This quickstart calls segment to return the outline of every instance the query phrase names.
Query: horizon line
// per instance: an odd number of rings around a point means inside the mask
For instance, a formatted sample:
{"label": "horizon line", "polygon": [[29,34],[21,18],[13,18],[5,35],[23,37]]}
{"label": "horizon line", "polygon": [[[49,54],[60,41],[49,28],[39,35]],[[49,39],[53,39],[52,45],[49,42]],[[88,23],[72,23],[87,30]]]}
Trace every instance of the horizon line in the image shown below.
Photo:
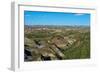
{"label": "horizon line", "polygon": [[42,26],[91,26],[89,25],[80,25],[82,24],[78,25],[79,24],[74,25],[70,25],[66,24],[68,25],[63,25],[51,24],[52,25],[44,24],[46,25],[42,24],[34,24],[36,25],[30,24],[25,24],[23,25],[35,26],[41,25]]}

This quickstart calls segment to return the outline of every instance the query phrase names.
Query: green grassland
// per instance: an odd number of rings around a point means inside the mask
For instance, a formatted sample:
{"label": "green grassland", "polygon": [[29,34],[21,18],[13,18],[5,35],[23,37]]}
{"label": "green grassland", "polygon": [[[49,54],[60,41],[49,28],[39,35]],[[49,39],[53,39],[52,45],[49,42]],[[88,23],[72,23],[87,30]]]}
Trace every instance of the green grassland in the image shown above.
{"label": "green grassland", "polygon": [[[85,59],[90,58],[90,28],[84,27],[85,28],[81,27],[76,28],[74,27],[70,28],[66,27],[61,27],[53,28],[55,27],[51,28],[49,27],[43,28],[44,27],[40,28],[31,28],[31,31],[29,28],[25,28],[24,33],[24,38],[27,38],[27,40],[25,39],[24,45],[28,45],[24,48],[25,50],[28,46],[28,48],[34,50],[29,52],[33,55],[30,57],[32,57],[31,61],[36,61],[51,60],[60,60],[75,59]],[[39,46],[41,48],[39,48],[35,46]],[[40,46],[45,46],[43,47]],[[28,61],[30,61],[29,59]]]}

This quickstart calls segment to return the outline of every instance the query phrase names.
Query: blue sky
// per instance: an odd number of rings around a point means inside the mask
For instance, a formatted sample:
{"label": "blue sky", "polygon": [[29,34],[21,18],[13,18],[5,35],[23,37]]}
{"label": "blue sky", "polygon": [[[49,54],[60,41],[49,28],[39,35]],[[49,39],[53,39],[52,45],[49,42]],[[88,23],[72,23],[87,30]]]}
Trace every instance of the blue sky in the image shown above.
{"label": "blue sky", "polygon": [[89,26],[90,24],[90,14],[75,13],[70,13],[56,12],[47,12],[33,11],[24,11],[24,24],[27,25],[69,25],[72,26],[77,25],[81,26],[79,25],[85,26]]}

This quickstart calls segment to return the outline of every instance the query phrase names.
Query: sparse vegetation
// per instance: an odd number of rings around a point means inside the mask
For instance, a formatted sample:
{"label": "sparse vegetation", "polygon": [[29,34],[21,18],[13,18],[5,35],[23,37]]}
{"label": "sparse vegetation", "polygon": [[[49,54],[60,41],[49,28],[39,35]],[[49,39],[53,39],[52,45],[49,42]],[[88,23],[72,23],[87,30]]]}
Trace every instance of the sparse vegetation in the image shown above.
{"label": "sparse vegetation", "polygon": [[[79,28],[73,27],[60,27],[62,26],[58,27],[59,26],[55,27],[46,26],[42,27],[34,27],[34,26],[30,28],[25,28],[24,36],[26,37],[23,37],[28,39],[26,40],[25,38],[24,46],[25,44],[24,48],[25,47],[24,49],[29,51],[31,55],[29,57],[26,52],[25,55],[25,61],[35,61],[52,60],[58,60],[67,59],[65,60],[70,59],[85,59],[90,58],[90,28],[88,27],[77,27]],[[27,27],[26,25],[25,27]],[[29,47],[26,47],[27,46]],[[32,58],[29,58],[30,57]]]}

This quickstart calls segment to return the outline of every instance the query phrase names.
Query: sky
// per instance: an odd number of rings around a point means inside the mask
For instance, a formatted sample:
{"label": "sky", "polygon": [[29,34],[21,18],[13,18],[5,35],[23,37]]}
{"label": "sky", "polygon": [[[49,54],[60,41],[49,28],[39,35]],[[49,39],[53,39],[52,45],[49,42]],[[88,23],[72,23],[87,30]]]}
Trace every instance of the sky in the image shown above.
{"label": "sky", "polygon": [[89,26],[90,24],[90,14],[80,13],[71,13],[57,12],[47,12],[33,11],[24,11],[24,24],[27,25],[67,25],[72,26],[76,25],[83,26]]}

